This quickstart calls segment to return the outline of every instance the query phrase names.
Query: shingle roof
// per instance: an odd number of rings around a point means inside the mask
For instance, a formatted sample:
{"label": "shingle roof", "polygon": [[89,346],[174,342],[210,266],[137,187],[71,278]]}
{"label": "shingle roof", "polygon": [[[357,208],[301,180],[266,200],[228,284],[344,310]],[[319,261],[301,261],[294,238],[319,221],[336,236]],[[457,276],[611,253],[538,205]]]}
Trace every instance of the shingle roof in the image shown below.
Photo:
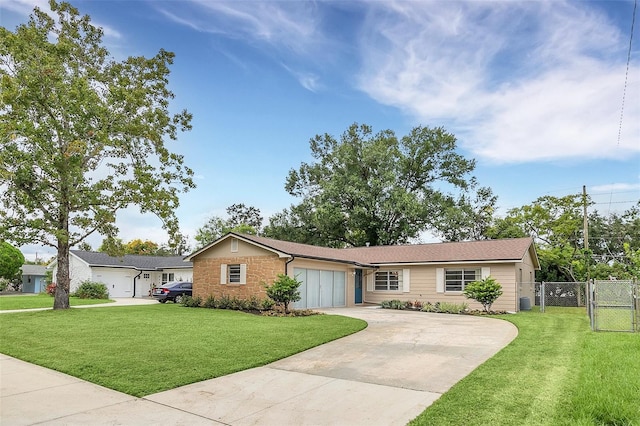
{"label": "shingle roof", "polygon": [[155,270],[171,268],[188,268],[192,267],[192,262],[185,261],[183,256],[155,256],[133,255],[125,255],[121,257],[114,257],[102,252],[95,252],[76,250],[69,251],[91,266],[120,267],[127,267],[142,270]]}
{"label": "shingle roof", "polygon": [[530,237],[522,238],[492,240],[405,245],[363,247],[340,249],[321,247],[272,239],[258,236],[232,233],[230,234],[292,256],[329,260],[368,265],[411,263],[479,262],[494,261],[520,261],[532,247],[533,242]]}
{"label": "shingle roof", "polygon": [[40,265],[36,265],[24,264],[21,268],[22,272],[22,275],[43,276],[45,275],[46,271],[46,266]]}

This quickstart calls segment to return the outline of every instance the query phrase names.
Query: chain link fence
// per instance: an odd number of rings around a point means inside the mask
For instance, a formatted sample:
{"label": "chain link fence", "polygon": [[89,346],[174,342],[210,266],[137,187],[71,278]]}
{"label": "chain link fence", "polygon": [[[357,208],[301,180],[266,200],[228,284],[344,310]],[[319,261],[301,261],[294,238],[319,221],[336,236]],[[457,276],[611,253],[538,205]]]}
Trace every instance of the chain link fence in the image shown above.
{"label": "chain link fence", "polygon": [[[533,288],[533,299],[535,306],[539,307],[540,312],[545,312],[546,306],[577,307],[585,307],[589,316],[592,330],[597,331],[609,331],[640,332],[640,284],[634,280],[597,280],[588,282],[552,282],[520,283],[519,290],[521,296],[528,296]],[[521,297],[521,310],[523,309]]]}
{"label": "chain link fence", "polygon": [[586,306],[586,288],[587,286],[585,282],[543,282],[539,283],[535,283],[535,305],[540,307],[540,311],[544,312],[546,306],[579,307]]}
{"label": "chain link fence", "polygon": [[587,292],[589,299],[588,309],[592,330],[597,331],[613,331],[636,332],[640,331],[640,303],[639,299],[640,295],[637,282],[629,280],[612,281],[593,281],[589,283]]}

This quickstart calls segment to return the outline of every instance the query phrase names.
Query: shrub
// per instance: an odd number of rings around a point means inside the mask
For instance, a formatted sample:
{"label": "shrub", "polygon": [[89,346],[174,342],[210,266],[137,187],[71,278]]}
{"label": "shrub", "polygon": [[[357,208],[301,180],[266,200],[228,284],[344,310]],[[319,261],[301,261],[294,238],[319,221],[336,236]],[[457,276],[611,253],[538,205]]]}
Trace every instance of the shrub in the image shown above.
{"label": "shrub", "polygon": [[215,309],[216,307],[217,302],[214,296],[213,295],[209,295],[203,304],[203,307],[211,309]]}
{"label": "shrub", "polygon": [[2,277],[0,277],[0,291],[5,291],[9,285],[10,281],[9,279]]}
{"label": "shrub", "polygon": [[202,298],[199,296],[195,297],[195,298],[191,296],[185,295],[182,301],[182,305],[185,307],[192,307],[196,308],[201,306],[202,304]]}
{"label": "shrub", "polygon": [[218,299],[216,304],[216,308],[221,309],[229,309],[232,303],[231,299],[229,296],[223,295],[222,297]]}
{"label": "shrub", "polygon": [[274,309],[275,303],[272,299],[268,298],[264,298],[266,299],[263,299],[260,305],[260,310],[263,311],[270,311]]}
{"label": "shrub", "polygon": [[247,300],[238,298],[234,296],[234,297],[231,298],[230,303],[228,309],[235,310],[245,311],[249,310],[249,303]]}
{"label": "shrub", "polygon": [[106,285],[102,283],[94,282],[87,280],[83,281],[74,294],[77,297],[83,299],[108,299],[108,291]]}
{"label": "shrub", "polygon": [[252,295],[248,301],[247,304],[249,310],[256,311],[260,310],[261,304],[261,302],[259,298],[254,295]]}
{"label": "shrub", "polygon": [[56,283],[51,283],[47,285],[46,289],[46,293],[51,296],[55,296],[56,288],[57,287]]}
{"label": "shrub", "polygon": [[384,301],[380,302],[380,304],[381,308],[386,309],[394,309],[398,310],[411,309],[412,307],[412,302],[409,301],[405,302],[395,299],[393,300]]}
{"label": "shrub", "polygon": [[288,307],[289,303],[299,301],[301,297],[299,289],[301,282],[296,279],[284,274],[278,274],[278,277],[271,286],[265,286],[266,290],[267,296],[271,298],[275,303],[283,306],[286,314],[290,313]]}
{"label": "shrub", "polygon": [[459,314],[464,312],[468,309],[468,305],[465,303],[458,304],[454,303],[442,302],[443,303],[439,303],[439,308],[438,312],[442,313]]}
{"label": "shrub", "polygon": [[424,312],[437,312],[437,307],[435,306],[430,302],[425,302],[423,305],[421,310]]}
{"label": "shrub", "polygon": [[489,276],[483,280],[475,281],[466,285],[463,294],[467,297],[481,303],[485,312],[489,312],[492,305],[498,297],[503,294],[502,287],[496,280]]}

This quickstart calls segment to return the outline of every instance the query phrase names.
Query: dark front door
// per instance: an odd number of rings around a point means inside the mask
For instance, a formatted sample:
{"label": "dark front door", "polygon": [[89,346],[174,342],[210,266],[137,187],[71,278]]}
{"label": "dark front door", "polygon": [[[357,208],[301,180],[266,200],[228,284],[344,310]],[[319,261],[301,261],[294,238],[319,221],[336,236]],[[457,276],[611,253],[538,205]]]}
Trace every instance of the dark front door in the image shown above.
{"label": "dark front door", "polygon": [[362,279],[363,277],[362,273],[362,269],[356,269],[355,272],[355,304],[361,304],[362,302]]}

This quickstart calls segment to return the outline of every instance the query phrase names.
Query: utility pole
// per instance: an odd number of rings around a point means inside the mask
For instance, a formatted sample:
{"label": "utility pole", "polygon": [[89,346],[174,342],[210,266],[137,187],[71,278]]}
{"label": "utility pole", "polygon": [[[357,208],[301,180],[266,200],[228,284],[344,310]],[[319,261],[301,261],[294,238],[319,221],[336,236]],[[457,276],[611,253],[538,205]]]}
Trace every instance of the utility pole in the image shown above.
{"label": "utility pole", "polygon": [[586,185],[583,185],[583,227],[584,245],[584,249],[587,250],[589,249],[588,232],[588,227],[587,204],[587,200]]}
{"label": "utility pole", "polygon": [[[589,271],[590,259],[589,251],[588,228],[587,203],[587,198],[586,185],[583,185],[583,226],[584,248],[584,258],[586,269],[586,283],[590,282],[590,275]],[[578,293],[578,300],[580,306],[581,304],[581,290]],[[587,288],[589,287],[587,283]],[[586,299],[589,300],[589,298]]]}

